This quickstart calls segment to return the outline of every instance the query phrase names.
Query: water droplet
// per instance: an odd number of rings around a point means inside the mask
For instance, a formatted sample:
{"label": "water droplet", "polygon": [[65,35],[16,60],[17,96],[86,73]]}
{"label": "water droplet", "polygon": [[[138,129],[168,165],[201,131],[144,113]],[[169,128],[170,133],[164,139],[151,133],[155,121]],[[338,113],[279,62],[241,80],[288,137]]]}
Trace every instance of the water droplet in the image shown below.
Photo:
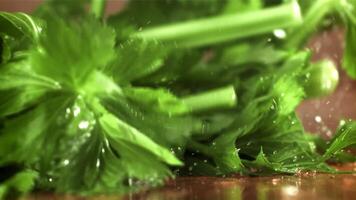
{"label": "water droplet", "polygon": [[69,160],[67,159],[63,161],[63,165],[66,166],[69,164]]}
{"label": "water droplet", "polygon": [[286,34],[287,35],[285,31],[282,29],[275,29],[273,32],[273,33],[275,36],[276,37],[280,39],[282,39],[286,38]]}
{"label": "water droplet", "polygon": [[89,125],[89,122],[87,121],[81,121],[78,126],[79,129],[88,129]]}
{"label": "water droplet", "polygon": [[321,123],[322,121],[322,120],[321,116],[315,116],[314,120],[318,123]]}
{"label": "water droplet", "polygon": [[131,187],[133,185],[133,181],[132,178],[128,178],[128,185]]}
{"label": "water droplet", "polygon": [[74,117],[76,117],[80,114],[81,110],[80,107],[76,106],[75,105],[73,109],[73,113]]}
{"label": "water droplet", "polygon": [[273,110],[275,109],[274,105],[271,105],[270,109]]}
{"label": "water droplet", "polygon": [[296,162],[298,158],[299,157],[295,156],[293,158],[293,162]]}

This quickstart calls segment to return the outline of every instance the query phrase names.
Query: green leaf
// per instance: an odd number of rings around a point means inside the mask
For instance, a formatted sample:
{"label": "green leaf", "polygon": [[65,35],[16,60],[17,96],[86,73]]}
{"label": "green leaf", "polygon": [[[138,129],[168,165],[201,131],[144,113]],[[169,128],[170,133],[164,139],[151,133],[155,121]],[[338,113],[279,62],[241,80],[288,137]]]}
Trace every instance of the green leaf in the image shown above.
{"label": "green leaf", "polygon": [[126,84],[132,81],[134,81],[150,74],[158,70],[163,65],[165,57],[168,52],[169,48],[160,44],[159,42],[153,41],[133,40],[129,40],[119,46],[117,50],[116,55],[115,61],[111,64],[105,68],[106,73],[113,77],[116,82],[122,84]]}
{"label": "green leaf", "polygon": [[37,17],[39,17],[43,19],[50,19],[55,15],[68,20],[73,20],[87,16],[86,7],[89,1],[90,0],[74,0],[76,1],[68,0],[46,0],[40,4],[34,12],[33,14]]}
{"label": "green leaf", "polygon": [[[161,162],[162,158],[156,156],[153,151],[147,151],[147,149],[142,147],[142,145],[135,145],[134,143],[126,142],[122,140],[116,140],[112,142],[112,146],[118,153],[122,159],[122,164],[123,168],[127,173],[128,180],[129,184],[136,179],[140,180],[147,183],[151,185],[163,184],[163,181],[165,178],[172,177],[171,172],[165,164]],[[166,154],[164,159],[174,165],[181,165],[182,163],[177,159],[167,150],[170,155]]]}
{"label": "green leaf", "polygon": [[0,117],[1,117],[18,112],[26,108],[36,102],[41,96],[47,92],[52,90],[56,90],[60,89],[60,85],[56,82],[46,77],[40,76],[34,73],[26,62],[18,62],[5,65],[0,68],[0,95],[1,93],[0,102],[1,102],[0,109]]}
{"label": "green leaf", "polygon": [[150,152],[155,155],[160,159],[165,162],[172,165],[181,165],[182,163],[168,150],[161,146],[157,144],[138,130],[131,126],[123,122],[114,116],[110,114],[106,114],[100,119],[100,123],[103,128],[108,135],[112,140],[131,143],[136,145]]}
{"label": "green leaf", "polygon": [[42,26],[39,20],[32,17],[24,13],[16,13],[0,12],[0,33],[3,33],[12,36],[16,38],[21,38],[23,35],[32,40],[35,41],[39,38],[39,34],[40,35],[42,30]]}
{"label": "green leaf", "polygon": [[49,77],[72,89],[79,89],[85,83],[87,79],[95,70],[104,68],[113,58],[114,54],[114,44],[115,44],[113,31],[109,28],[92,19],[84,20],[80,22],[80,26],[78,23],[64,22],[63,20],[53,18],[48,21],[47,28],[41,36],[39,46],[33,49],[29,56],[31,63],[30,63],[36,73]]}
{"label": "green leaf", "polygon": [[222,173],[225,174],[237,173],[241,173],[244,171],[244,167],[239,156],[239,149],[236,148],[234,143],[233,141],[235,140],[231,139],[227,144],[224,144],[227,146],[222,146],[221,141],[220,139],[218,142],[213,142],[212,145],[211,149],[213,150],[214,160],[216,164],[219,168]]}
{"label": "green leaf", "polygon": [[156,112],[150,105],[149,107],[145,105],[145,101],[137,99],[135,101],[127,99],[125,97],[118,95],[114,95],[110,96],[102,97],[101,103],[108,111],[112,113],[120,119],[124,121],[131,126],[136,128],[156,142],[164,146],[169,147],[178,145],[181,146],[185,144],[187,139],[190,135],[193,127],[193,119],[189,116],[174,116],[167,114],[163,112]]}
{"label": "green leaf", "polygon": [[356,144],[356,122],[350,121],[352,122],[347,122],[342,126],[338,129],[332,140],[330,142],[323,156],[323,159],[326,160],[330,159],[333,155],[337,153],[343,149],[351,145]]}
{"label": "green leaf", "polygon": [[[281,170],[282,163],[274,163],[270,162],[263,151],[263,148],[261,147],[259,152],[254,161],[245,161],[245,164],[252,169],[252,173],[256,173],[258,174],[263,173],[267,174],[272,173],[274,173]],[[254,172],[254,170],[257,170],[257,172]]]}
{"label": "green leaf", "polygon": [[46,163],[46,165],[53,159],[53,152],[58,150],[55,144],[60,136],[63,136],[63,129],[59,129],[59,127],[64,127],[65,110],[74,100],[73,94],[59,93],[54,93],[44,100],[36,107],[27,111],[16,117],[4,121],[4,126],[0,131],[0,164],[5,163],[12,163],[10,162],[32,164],[40,159],[41,163]]}
{"label": "green leaf", "polygon": [[20,172],[19,172],[4,182],[0,184],[0,199],[4,199],[7,197],[12,197],[16,196],[14,193],[14,191],[21,195],[27,194],[28,193],[33,189],[35,185],[35,181],[38,177],[38,173],[34,171],[30,170],[25,170]]}
{"label": "green leaf", "polygon": [[29,86],[35,86],[50,89],[60,89],[60,85],[58,83],[51,79],[44,76],[41,76],[34,73],[31,69],[27,62],[16,62],[18,63],[13,63],[6,65],[1,68],[0,69],[0,90],[12,89],[13,88]]}

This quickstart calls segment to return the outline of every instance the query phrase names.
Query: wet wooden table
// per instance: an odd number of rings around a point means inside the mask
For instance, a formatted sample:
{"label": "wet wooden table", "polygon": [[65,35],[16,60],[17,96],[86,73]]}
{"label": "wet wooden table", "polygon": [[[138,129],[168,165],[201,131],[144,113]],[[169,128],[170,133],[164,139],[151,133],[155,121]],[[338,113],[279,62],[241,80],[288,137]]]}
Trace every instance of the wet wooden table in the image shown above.
{"label": "wet wooden table", "polygon": [[[213,177],[182,177],[168,183],[164,188],[126,197],[126,199],[166,200],[165,199],[177,200],[184,199],[205,199],[210,200],[214,199],[233,200],[264,200],[268,199],[279,200],[300,199],[304,200],[315,199],[329,200],[352,199],[356,199],[356,175],[341,175],[319,174],[307,173],[309,174],[300,174],[293,176],[254,177],[219,178]],[[350,164],[345,168],[352,169],[356,168],[356,164]]]}

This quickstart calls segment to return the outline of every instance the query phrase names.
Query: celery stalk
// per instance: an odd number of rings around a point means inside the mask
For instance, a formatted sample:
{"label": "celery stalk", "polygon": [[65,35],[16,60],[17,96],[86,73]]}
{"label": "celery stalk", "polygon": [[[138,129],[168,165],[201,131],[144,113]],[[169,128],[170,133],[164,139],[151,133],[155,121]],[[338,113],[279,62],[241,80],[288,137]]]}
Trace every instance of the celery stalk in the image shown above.
{"label": "celery stalk", "polygon": [[195,20],[150,28],[134,34],[132,37],[144,39],[153,39],[165,42],[171,42],[175,44],[179,47],[196,47],[208,45],[252,36],[270,32],[276,29],[291,27],[302,24],[302,19],[298,3],[294,1],[291,3],[256,11],[225,15]]}
{"label": "celery stalk", "polygon": [[230,108],[236,106],[237,102],[237,99],[234,88],[233,86],[228,86],[226,87],[208,91],[203,93],[197,94],[191,96],[185,97],[182,99],[185,104],[190,108],[191,112],[198,112],[215,109],[220,108]]}
{"label": "celery stalk", "polygon": [[311,34],[317,30],[316,28],[324,18],[325,16],[337,8],[338,4],[339,4],[338,0],[317,0],[310,8],[305,15],[303,24],[300,25],[294,28],[292,32],[290,34],[288,38],[289,38],[285,46],[287,48],[297,48],[301,46],[310,35]]}

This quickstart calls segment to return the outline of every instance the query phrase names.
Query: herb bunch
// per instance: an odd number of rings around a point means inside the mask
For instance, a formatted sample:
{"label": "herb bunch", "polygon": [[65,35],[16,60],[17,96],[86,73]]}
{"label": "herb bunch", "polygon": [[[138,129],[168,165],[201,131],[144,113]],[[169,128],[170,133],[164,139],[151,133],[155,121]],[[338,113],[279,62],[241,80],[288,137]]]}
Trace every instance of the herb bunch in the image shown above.
{"label": "herb bunch", "polygon": [[[143,1],[131,0],[122,12],[107,18],[103,17],[105,1],[70,1],[50,0],[45,2],[32,14],[0,12],[0,197],[26,193],[35,189],[86,195],[102,193],[122,193],[148,186],[160,185],[168,178],[181,175],[207,175],[222,176],[238,173],[244,175],[266,175],[280,173],[293,174],[301,171],[337,172],[325,163],[330,160],[355,161],[354,157],[341,150],[355,143],[356,122],[348,122],[341,126],[333,139],[329,143],[305,132],[294,110],[302,100],[330,94],[337,87],[338,77],[337,71],[332,61],[324,60],[314,63],[310,62],[311,51],[301,48],[303,44],[313,33],[312,27],[322,24],[330,13],[337,14],[348,25],[347,40],[353,41],[354,15],[354,1],[329,1],[320,0],[310,3],[291,1],[268,3],[261,0],[209,0],[203,1],[169,0]],[[352,43],[346,47],[345,66],[352,75]],[[314,12],[325,7],[325,12]]]}

